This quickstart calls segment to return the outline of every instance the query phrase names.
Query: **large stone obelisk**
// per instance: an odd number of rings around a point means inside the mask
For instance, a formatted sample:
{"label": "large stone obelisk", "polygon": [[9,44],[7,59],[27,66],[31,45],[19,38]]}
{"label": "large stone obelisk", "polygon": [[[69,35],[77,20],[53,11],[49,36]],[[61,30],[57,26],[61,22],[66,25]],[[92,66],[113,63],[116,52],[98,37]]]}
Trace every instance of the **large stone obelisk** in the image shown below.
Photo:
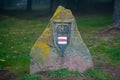
{"label": "large stone obelisk", "polygon": [[66,9],[61,6],[59,6],[53,16],[50,20],[47,27],[46,28],[42,34],[35,43],[31,50],[30,57],[31,55],[30,73],[31,74],[37,73],[42,71],[53,70],[59,69],[62,68],[67,68],[72,71],[77,70],[82,73],[87,69],[93,67],[93,64],[90,53],[88,49],[84,43],[78,30],[77,27],[74,16],[73,16],[71,11],[68,9]]}

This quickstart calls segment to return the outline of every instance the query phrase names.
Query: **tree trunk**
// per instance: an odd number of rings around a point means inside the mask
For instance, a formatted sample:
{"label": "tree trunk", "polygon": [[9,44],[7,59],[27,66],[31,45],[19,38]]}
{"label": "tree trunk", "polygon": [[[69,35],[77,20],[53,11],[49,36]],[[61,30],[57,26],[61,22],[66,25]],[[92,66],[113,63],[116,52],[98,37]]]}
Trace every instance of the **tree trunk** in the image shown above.
{"label": "tree trunk", "polygon": [[31,11],[32,9],[32,0],[27,0],[27,7],[26,5],[27,11]]}
{"label": "tree trunk", "polygon": [[118,27],[120,28],[120,0],[114,0],[115,2],[114,1],[114,6],[113,19],[113,26]]}
{"label": "tree trunk", "polygon": [[[114,0],[114,6],[113,17],[113,25],[110,27],[101,32],[102,36],[101,34],[102,37],[107,37],[105,38],[110,39],[120,35],[120,0]],[[113,1],[113,0],[112,0],[112,1]]]}

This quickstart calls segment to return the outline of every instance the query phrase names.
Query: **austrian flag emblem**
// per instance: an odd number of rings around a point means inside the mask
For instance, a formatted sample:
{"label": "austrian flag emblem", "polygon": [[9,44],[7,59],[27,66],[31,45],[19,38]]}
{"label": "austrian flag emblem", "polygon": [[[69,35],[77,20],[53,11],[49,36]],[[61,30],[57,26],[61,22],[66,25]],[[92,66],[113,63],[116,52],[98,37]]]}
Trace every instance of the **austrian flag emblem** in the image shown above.
{"label": "austrian flag emblem", "polygon": [[67,37],[58,37],[58,44],[67,44]]}

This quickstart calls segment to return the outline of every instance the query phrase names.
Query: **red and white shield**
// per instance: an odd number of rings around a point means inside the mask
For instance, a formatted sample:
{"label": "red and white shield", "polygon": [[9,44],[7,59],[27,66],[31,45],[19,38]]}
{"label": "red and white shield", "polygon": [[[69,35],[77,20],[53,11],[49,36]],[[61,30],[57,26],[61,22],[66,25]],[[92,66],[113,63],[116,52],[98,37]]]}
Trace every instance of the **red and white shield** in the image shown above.
{"label": "red and white shield", "polygon": [[63,56],[66,49],[69,45],[70,41],[70,37],[71,27],[71,23],[69,22],[53,22],[53,31],[54,43],[60,54]]}

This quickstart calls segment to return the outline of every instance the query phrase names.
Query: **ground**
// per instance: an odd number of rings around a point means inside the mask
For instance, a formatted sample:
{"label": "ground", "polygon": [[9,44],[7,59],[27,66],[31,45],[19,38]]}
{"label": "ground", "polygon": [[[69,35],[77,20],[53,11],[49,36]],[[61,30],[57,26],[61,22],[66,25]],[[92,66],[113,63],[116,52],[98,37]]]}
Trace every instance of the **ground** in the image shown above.
{"label": "ground", "polygon": [[31,13],[22,12],[22,14],[19,13],[21,12],[10,12],[10,14],[8,13],[1,13],[0,16],[0,76],[0,80],[40,80],[89,80],[119,80],[120,76],[120,50],[120,35],[120,31],[114,29],[110,31],[106,32],[106,30],[112,26],[112,14],[99,14],[85,15],[75,16],[78,27],[79,30],[84,41],[89,49],[93,59],[94,64],[94,68],[86,71],[85,73],[81,74],[76,71],[77,72],[72,72],[66,69],[60,69],[62,70],[43,72],[38,74],[30,75],[29,74],[29,67],[30,59],[29,55],[31,48],[32,47],[34,43],[41,34],[45,28],[49,20],[49,18],[40,14],[35,12]]}

